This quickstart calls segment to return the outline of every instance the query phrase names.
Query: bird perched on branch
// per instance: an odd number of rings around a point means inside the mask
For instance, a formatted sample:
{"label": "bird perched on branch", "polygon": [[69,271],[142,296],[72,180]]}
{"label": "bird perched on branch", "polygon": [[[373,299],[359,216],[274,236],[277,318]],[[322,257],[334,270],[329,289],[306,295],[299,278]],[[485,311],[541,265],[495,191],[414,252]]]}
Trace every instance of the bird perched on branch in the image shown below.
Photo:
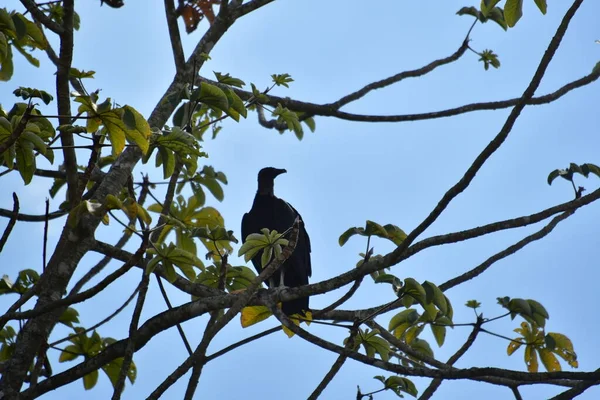
{"label": "bird perched on branch", "polygon": [[[308,279],[311,275],[310,241],[301,216],[289,203],[275,196],[274,191],[274,180],[278,175],[288,172],[284,169],[267,167],[258,172],[258,189],[251,210],[245,214],[242,220],[242,237],[244,242],[250,234],[261,233],[261,229],[265,228],[282,233],[292,227],[296,218],[300,217],[300,228],[298,240],[295,249],[292,254],[283,264],[279,270],[275,271],[266,284],[270,287],[284,286],[295,287],[308,284]],[[301,314],[309,310],[309,297],[305,297],[282,303],[282,310],[286,315]],[[258,273],[262,272],[261,257],[263,252],[259,251],[251,260]]]}

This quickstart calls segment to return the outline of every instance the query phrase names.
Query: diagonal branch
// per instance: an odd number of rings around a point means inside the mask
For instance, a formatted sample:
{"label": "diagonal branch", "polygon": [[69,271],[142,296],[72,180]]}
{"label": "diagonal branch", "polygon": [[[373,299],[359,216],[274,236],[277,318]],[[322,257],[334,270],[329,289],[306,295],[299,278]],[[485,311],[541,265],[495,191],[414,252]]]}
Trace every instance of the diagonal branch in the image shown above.
{"label": "diagonal branch", "polygon": [[9,137],[3,140],[0,144],[0,155],[1,155],[14,144],[19,138],[24,131],[31,116],[31,112],[33,108],[33,104],[29,104],[16,127],[13,129]]}
{"label": "diagonal branch", "polygon": [[441,290],[445,291],[474,278],[487,270],[492,264],[515,253],[529,244],[542,238],[549,234],[556,226],[560,222],[566,219],[574,213],[574,211],[567,211],[553,218],[548,224],[538,231],[533,234],[526,237],[513,245],[489,258],[478,266],[467,272],[457,277],[451,279],[439,286]]}
{"label": "diagonal branch", "polygon": [[1,238],[0,239],[0,252],[2,251],[14,226],[16,223],[20,206],[19,204],[19,200],[15,192],[13,192],[13,207],[12,214]]}
{"label": "diagonal branch", "polygon": [[57,23],[50,18],[39,9],[35,1],[31,0],[21,0],[21,2],[28,12],[30,12],[35,19],[44,25],[46,28],[59,35],[63,34],[65,29]]}
{"label": "diagonal branch", "polygon": [[[457,352],[450,357],[446,363],[449,366],[453,366],[468,350],[472,346],[478,335],[480,331],[483,320],[481,317],[479,317],[469,336],[465,342]],[[419,400],[426,400],[430,398],[441,384],[442,380],[438,378],[433,380],[420,397]]]}
{"label": "diagonal branch", "polygon": [[[343,355],[339,355],[335,362],[322,380],[308,398],[308,400],[317,400],[318,398],[339,371],[347,359],[347,356]],[[345,347],[349,349],[354,347],[354,341],[359,331],[356,322],[351,331],[350,336],[347,341]]]}
{"label": "diagonal branch", "polygon": [[185,67],[185,62],[184,53],[177,21],[177,16],[173,0],[164,0],[164,4],[168,28],[175,66],[178,73],[183,71]]}
{"label": "diagonal branch", "polygon": [[405,249],[438,218],[450,203],[450,202],[467,188],[483,165],[504,142],[510,133],[522,111],[533,96],[543,77],[568,28],[570,22],[583,0],[576,0],[566,13],[541,60],[535,73],[528,86],[519,100],[512,110],[502,128],[496,136],[484,149],[477,157],[472,164],[467,170],[464,175],[452,188],[447,191],[434,209],[421,224],[414,229],[398,249],[401,250]]}
{"label": "diagonal branch", "polygon": [[371,91],[383,88],[399,82],[407,78],[414,78],[419,77],[431,72],[439,67],[456,61],[464,54],[468,47],[468,38],[466,38],[458,49],[451,56],[436,60],[420,68],[399,73],[387,78],[371,83],[356,91],[345,96],[334,102],[326,105],[336,110],[347,104],[357,100],[363,97]]}

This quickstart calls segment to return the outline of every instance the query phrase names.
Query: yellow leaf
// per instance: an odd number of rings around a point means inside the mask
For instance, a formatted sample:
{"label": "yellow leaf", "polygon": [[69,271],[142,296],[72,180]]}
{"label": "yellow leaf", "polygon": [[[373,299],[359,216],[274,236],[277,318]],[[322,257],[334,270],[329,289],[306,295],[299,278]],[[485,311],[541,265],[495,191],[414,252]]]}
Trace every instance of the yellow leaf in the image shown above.
{"label": "yellow leaf", "polygon": [[264,320],[271,316],[272,314],[269,309],[265,306],[250,306],[242,309],[240,316],[241,324],[244,329],[248,327]]}
{"label": "yellow leaf", "polygon": [[107,209],[110,210],[117,209],[121,209],[123,206],[122,202],[115,196],[109,193],[106,197],[105,204]]}
{"label": "yellow leaf", "polygon": [[509,344],[507,348],[507,353],[509,356],[513,354],[516,350],[520,348],[522,344],[519,341],[518,343],[519,338],[518,338],[514,340],[516,341],[511,341]]}
{"label": "yellow leaf", "polygon": [[537,353],[535,347],[531,346],[532,345],[527,345],[525,349],[524,357],[526,365],[529,372],[538,372],[539,365],[538,364]]}
{"label": "yellow leaf", "polygon": [[538,351],[542,362],[547,371],[550,372],[561,371],[561,367],[559,362],[553,353],[549,350],[545,348],[539,348]]}
{"label": "yellow leaf", "polygon": [[137,206],[137,212],[138,216],[142,219],[142,221],[148,225],[152,222],[152,218],[151,217],[143,206],[139,205],[137,202],[135,203]]}
{"label": "yellow leaf", "polygon": [[[293,337],[295,334],[293,331],[282,325],[282,328],[285,333],[288,337],[289,338]],[[297,326],[299,326],[300,322],[301,321],[297,318],[292,317],[288,318]],[[296,315],[298,314],[293,314]]]}

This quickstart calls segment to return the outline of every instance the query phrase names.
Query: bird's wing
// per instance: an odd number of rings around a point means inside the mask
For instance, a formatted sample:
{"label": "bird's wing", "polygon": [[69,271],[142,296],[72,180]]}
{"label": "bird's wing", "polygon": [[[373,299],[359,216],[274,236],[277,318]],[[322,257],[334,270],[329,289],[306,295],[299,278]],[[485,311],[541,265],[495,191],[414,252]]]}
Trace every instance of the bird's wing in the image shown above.
{"label": "bird's wing", "polygon": [[251,217],[250,217],[249,213],[245,213],[242,219],[241,231],[242,237],[242,243],[246,242],[246,238],[249,234],[253,233],[255,233],[250,230],[252,229],[250,225],[251,225],[250,221]]}
{"label": "bird's wing", "polygon": [[286,201],[287,206],[299,217],[302,222],[301,232],[300,233],[305,236],[306,243],[308,250],[309,254],[311,252],[311,248],[310,239],[307,232],[305,228],[305,224],[304,220],[300,214],[292,205],[287,202]]}
{"label": "bird's wing", "polygon": [[311,259],[310,255],[311,251],[311,246],[310,239],[305,227],[305,223],[302,217],[298,211],[290,204],[282,200],[288,208],[292,211],[294,215],[293,219],[295,220],[296,216],[299,217],[302,223],[300,227],[299,237],[300,236],[295,252],[300,256],[302,265],[305,273],[308,278],[312,275]]}

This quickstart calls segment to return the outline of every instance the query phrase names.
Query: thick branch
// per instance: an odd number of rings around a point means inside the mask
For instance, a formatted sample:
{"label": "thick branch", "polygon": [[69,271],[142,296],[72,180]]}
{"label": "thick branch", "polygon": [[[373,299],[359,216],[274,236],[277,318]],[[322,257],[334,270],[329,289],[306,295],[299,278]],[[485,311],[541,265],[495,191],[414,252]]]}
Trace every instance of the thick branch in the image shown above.
{"label": "thick branch", "polygon": [[[73,30],[74,0],[63,0],[63,31],[60,36],[60,45],[56,76],[57,104],[58,113],[61,117],[59,119],[59,124],[71,124],[71,111],[69,78],[70,70],[72,64],[74,43]],[[79,200],[78,195],[78,187],[77,160],[75,150],[73,147],[75,144],[73,134],[63,131],[60,135],[67,181],[69,206],[74,207],[78,204]]]}
{"label": "thick branch", "polygon": [[44,14],[36,5],[35,1],[31,0],[21,0],[21,2],[26,9],[31,13],[34,18],[42,24],[48,29],[57,34],[60,35],[64,33],[64,28]]}

